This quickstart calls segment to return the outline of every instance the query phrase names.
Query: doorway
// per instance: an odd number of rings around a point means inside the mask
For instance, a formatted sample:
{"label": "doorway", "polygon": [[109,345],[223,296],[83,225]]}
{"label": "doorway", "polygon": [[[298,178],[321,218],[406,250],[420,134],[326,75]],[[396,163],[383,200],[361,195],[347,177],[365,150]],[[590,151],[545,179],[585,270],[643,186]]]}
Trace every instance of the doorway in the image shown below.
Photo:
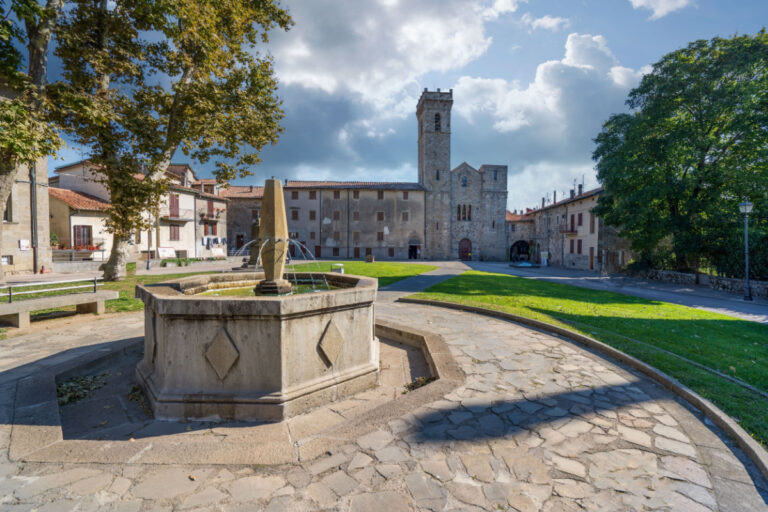
{"label": "doorway", "polygon": [[459,243],[459,257],[462,261],[466,261],[471,260],[472,254],[472,245],[470,240],[464,237]]}
{"label": "doorway", "polygon": [[315,245],[315,258],[320,258],[322,257],[322,253],[321,246],[317,245]]}
{"label": "doorway", "polygon": [[420,245],[409,245],[408,252],[408,258],[411,259],[419,259],[420,255]]}
{"label": "doorway", "polygon": [[360,247],[354,247],[354,258],[359,259],[360,257]]}
{"label": "doorway", "polygon": [[590,247],[589,250],[589,268],[590,270],[594,270],[594,255],[595,257],[594,251],[594,247]]}

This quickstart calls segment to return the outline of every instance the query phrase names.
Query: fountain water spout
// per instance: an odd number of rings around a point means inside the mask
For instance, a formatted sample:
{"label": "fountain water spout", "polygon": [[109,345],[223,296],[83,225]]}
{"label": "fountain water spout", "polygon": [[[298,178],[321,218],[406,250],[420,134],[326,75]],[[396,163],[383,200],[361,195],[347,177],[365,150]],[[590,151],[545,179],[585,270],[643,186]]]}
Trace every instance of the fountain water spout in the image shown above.
{"label": "fountain water spout", "polygon": [[259,237],[263,243],[260,253],[265,278],[255,287],[258,293],[270,295],[278,295],[290,293],[293,286],[291,282],[283,278],[289,242],[282,184],[279,179],[267,179],[265,185],[262,203]]}

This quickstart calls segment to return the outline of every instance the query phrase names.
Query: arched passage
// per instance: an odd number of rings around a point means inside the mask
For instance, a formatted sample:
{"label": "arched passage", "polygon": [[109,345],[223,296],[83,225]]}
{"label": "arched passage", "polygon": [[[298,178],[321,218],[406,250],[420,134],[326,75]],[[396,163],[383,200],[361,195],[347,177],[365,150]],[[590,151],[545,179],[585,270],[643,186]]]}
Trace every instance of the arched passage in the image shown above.
{"label": "arched passage", "polygon": [[528,242],[520,240],[514,243],[510,248],[510,261],[528,260],[530,259],[529,250],[529,246]]}

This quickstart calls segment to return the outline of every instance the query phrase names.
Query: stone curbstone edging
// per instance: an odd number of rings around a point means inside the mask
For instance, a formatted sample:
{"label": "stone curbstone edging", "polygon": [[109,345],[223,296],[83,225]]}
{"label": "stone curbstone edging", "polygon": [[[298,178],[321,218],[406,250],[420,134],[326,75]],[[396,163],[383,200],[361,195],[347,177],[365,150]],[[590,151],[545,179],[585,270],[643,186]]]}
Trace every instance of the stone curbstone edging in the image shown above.
{"label": "stone curbstone edging", "polygon": [[428,305],[476,313],[519,323],[562,336],[599,351],[626,364],[658,382],[668,389],[677,394],[697,408],[708,418],[735,440],[759,469],[766,479],[768,479],[768,452],[763,448],[735,421],[711,402],[667,374],[617,349],[595,339],[546,322],[486,308],[433,300],[410,298],[399,298],[398,302]]}

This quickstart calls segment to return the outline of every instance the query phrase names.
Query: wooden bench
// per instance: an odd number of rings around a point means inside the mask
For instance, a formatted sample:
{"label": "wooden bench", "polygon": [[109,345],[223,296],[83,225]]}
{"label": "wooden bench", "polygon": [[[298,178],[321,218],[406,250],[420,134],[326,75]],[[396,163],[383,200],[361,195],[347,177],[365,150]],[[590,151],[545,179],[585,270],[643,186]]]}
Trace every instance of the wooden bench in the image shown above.
{"label": "wooden bench", "polygon": [[30,324],[30,315],[32,311],[75,305],[78,313],[90,313],[103,314],[105,310],[105,301],[118,298],[119,294],[117,291],[102,290],[95,292],[49,296],[0,304],[0,320],[19,328],[28,328]]}

